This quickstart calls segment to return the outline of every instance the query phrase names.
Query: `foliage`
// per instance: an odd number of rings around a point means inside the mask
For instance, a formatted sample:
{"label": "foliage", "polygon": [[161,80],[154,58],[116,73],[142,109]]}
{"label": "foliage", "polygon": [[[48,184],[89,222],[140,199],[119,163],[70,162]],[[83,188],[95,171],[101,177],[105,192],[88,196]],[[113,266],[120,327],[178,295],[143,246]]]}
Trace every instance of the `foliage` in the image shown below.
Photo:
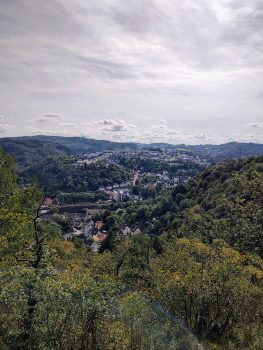
{"label": "foliage", "polygon": [[159,160],[147,158],[139,158],[135,156],[127,158],[121,157],[118,162],[123,166],[130,169],[135,170],[140,170],[144,172],[163,173],[163,170],[167,172],[169,176],[183,176],[187,173],[187,176],[193,176],[204,167],[192,161],[186,161],[181,159],[177,159],[176,164],[170,164],[167,162]]}
{"label": "foliage", "polygon": [[102,140],[95,140],[82,137],[68,137],[48,136],[41,135],[37,136],[18,137],[6,138],[0,138],[0,146],[15,159],[17,165],[20,170],[25,170],[50,157],[55,157],[57,158],[78,155],[82,155],[85,153],[101,152],[107,150],[121,149],[127,147],[131,149],[136,149],[137,145],[133,143],[118,143]]}
{"label": "foliage", "polygon": [[182,319],[200,337],[214,341],[223,337],[227,338],[235,334],[236,329],[245,328],[249,326],[251,330],[260,328],[263,314],[263,267],[262,260],[243,255],[231,248],[222,241],[214,241],[211,246],[205,244],[197,240],[183,238],[178,240],[172,245],[167,246],[163,254],[152,261],[157,298]]}
{"label": "foliage", "polygon": [[35,206],[37,206],[41,198],[41,193],[35,184],[24,190],[20,190],[16,182],[16,176],[13,170],[13,163],[12,159],[0,150],[0,264],[7,264],[22,258],[31,258],[35,247],[28,244],[31,240],[33,234],[32,219],[34,212]]}
{"label": "foliage", "polygon": [[[178,184],[172,192],[161,193],[155,200],[145,206],[143,210],[146,215],[143,220],[151,223],[148,232],[155,235],[166,233],[181,237],[185,236],[199,238],[210,244],[215,239],[223,239],[234,248],[240,251],[254,252],[263,257],[263,239],[262,235],[263,219],[263,207],[262,203],[263,185],[263,157],[251,158],[241,161],[232,161],[211,167],[185,183]],[[129,215],[128,223],[133,219],[139,221],[142,211],[142,205],[126,210]]]}
{"label": "foliage", "polygon": [[[78,193],[93,191],[98,190],[100,186],[111,186],[116,183],[119,184],[128,178],[129,174],[125,169],[119,166],[112,164],[108,166],[105,163],[101,162],[89,164],[77,165],[74,159],[70,158],[51,158],[29,169],[21,174],[22,178],[29,179],[35,176],[38,180],[41,187],[47,193],[54,194],[57,192],[67,192],[71,194],[67,196],[73,197],[73,192]],[[63,200],[68,200],[64,193]]]}
{"label": "foliage", "polygon": [[[262,346],[263,290],[262,231],[263,158],[231,162],[209,168],[187,183],[179,184],[172,193],[167,191],[160,192],[156,198],[132,205],[128,203],[116,214],[106,210],[102,217],[109,234],[100,253],[93,253],[77,241],[68,242],[61,239],[61,232],[71,223],[61,221],[57,215],[57,222],[49,223],[41,219],[39,211],[43,195],[35,183],[23,189],[17,185],[12,159],[1,152],[0,159],[0,348],[4,350],[15,349],[72,350],[132,350],[175,349],[194,350],[198,349],[197,341],[188,328],[212,350],[260,350]],[[120,229],[127,222],[132,226],[140,226],[147,234],[123,238]],[[104,179],[105,168],[95,167],[78,170],[87,177],[90,171]],[[127,175],[117,167],[110,169],[116,178]],[[55,180],[55,170],[50,186],[60,186]],[[60,177],[64,171],[51,162],[50,167],[61,171]],[[73,167],[71,163],[67,161],[62,167]]]}

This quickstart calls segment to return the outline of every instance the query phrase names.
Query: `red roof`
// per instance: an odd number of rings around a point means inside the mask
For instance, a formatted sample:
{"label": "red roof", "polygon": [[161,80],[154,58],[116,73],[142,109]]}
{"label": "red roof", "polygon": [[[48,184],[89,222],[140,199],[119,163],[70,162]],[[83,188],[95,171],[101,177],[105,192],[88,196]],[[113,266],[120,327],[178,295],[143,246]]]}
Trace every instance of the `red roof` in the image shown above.
{"label": "red roof", "polygon": [[102,241],[106,238],[106,235],[101,233],[96,235],[95,235],[92,237],[95,242]]}
{"label": "red roof", "polygon": [[53,201],[50,197],[46,197],[43,204],[48,206],[51,205],[52,205]]}

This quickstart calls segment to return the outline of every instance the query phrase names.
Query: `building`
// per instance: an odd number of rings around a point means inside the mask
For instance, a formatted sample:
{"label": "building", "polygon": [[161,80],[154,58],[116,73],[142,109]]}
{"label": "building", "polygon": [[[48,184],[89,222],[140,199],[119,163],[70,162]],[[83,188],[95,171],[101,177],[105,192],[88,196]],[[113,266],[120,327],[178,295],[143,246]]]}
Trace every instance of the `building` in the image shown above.
{"label": "building", "polygon": [[81,229],[82,233],[83,234],[85,238],[89,238],[94,232],[95,228],[95,225],[93,220],[90,221],[86,224],[82,225]]}
{"label": "building", "polygon": [[98,252],[100,247],[100,246],[97,242],[93,242],[90,247],[93,252]]}
{"label": "building", "polygon": [[103,225],[103,221],[97,221],[96,220],[95,227],[99,232],[101,230],[104,224]]}
{"label": "building", "polygon": [[112,191],[111,195],[112,199],[116,201],[116,202],[120,202],[123,201],[123,191],[119,190],[116,191],[115,189],[114,191]]}
{"label": "building", "polygon": [[43,206],[52,206],[53,202],[53,200],[49,197],[47,197],[44,199]]}
{"label": "building", "polygon": [[131,230],[127,225],[125,228],[121,230],[122,234],[125,236],[130,235],[131,234]]}
{"label": "building", "polygon": [[63,235],[64,240],[68,240],[73,238],[75,236],[77,237],[82,235],[82,232],[81,231],[76,229],[77,228],[70,228],[64,236]]}
{"label": "building", "polygon": [[97,234],[93,235],[92,238],[93,241],[98,243],[102,242],[106,239],[106,235],[105,233],[97,232]]}
{"label": "building", "polygon": [[137,182],[137,181],[139,178],[139,174],[140,173],[136,172],[133,179],[133,186],[136,186]]}
{"label": "building", "polygon": [[131,231],[131,235],[137,235],[141,234],[141,230],[138,228],[132,232]]}

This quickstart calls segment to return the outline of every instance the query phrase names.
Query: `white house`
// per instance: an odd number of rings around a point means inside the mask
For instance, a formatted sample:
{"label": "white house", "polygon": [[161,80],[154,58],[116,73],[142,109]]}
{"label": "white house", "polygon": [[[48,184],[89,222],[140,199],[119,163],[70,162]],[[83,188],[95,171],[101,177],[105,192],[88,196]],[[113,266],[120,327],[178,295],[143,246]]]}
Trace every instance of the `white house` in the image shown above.
{"label": "white house", "polygon": [[81,230],[78,230],[74,228],[70,228],[72,229],[69,229],[65,235],[63,236],[64,240],[68,240],[75,236],[80,236],[82,234]]}
{"label": "white house", "polygon": [[138,235],[141,234],[141,230],[138,228],[130,234],[134,235]]}
{"label": "white house", "polygon": [[100,245],[96,242],[94,241],[90,247],[91,248],[93,252],[98,252],[99,251]]}
{"label": "white house", "polygon": [[122,234],[125,236],[129,235],[130,233],[131,235],[131,230],[127,225],[125,228],[121,230]]}

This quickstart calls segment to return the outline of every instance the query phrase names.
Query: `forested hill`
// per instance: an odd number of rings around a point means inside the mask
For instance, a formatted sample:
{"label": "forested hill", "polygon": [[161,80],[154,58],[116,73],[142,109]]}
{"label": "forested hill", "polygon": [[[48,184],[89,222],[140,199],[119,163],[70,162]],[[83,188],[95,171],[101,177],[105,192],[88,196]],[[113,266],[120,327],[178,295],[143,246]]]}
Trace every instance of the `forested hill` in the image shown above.
{"label": "forested hill", "polygon": [[44,139],[40,139],[32,137],[21,137],[16,138],[4,138],[0,139],[0,145],[6,153],[11,154],[14,159],[16,163],[19,167],[25,168],[29,167],[38,162],[49,157],[64,156],[68,156],[72,153],[69,148],[56,142],[49,142]]}
{"label": "forested hill", "polygon": [[[187,332],[186,326],[204,343],[204,348],[214,350],[261,350],[263,341],[262,323],[263,315],[263,261],[258,255],[262,255],[263,203],[263,157],[232,161],[209,168],[187,183],[181,183],[172,191],[153,201],[136,203],[117,213],[106,209],[101,215],[112,246],[95,253],[76,239],[69,241],[63,239],[63,227],[59,223],[42,220],[39,216],[39,205],[43,199],[43,195],[35,183],[26,187],[18,187],[11,157],[0,151],[0,349],[44,349],[48,350],[95,349],[125,349],[129,350],[146,349],[153,344],[153,349],[182,349],[193,350],[199,348],[196,339]],[[132,224],[132,219],[142,230],[142,234],[125,236],[121,233],[120,228]],[[119,231],[113,230],[118,224]]]}
{"label": "forested hill", "polygon": [[17,164],[25,168],[45,159],[51,156],[54,157],[58,156],[79,155],[86,153],[100,152],[105,150],[122,149],[128,147],[133,150],[138,145],[131,143],[120,143],[101,140],[95,140],[82,137],[69,137],[47,136],[27,136],[23,137],[1,138],[0,143],[5,152],[11,154]]}
{"label": "forested hill", "polygon": [[0,138],[0,146],[15,159],[16,164],[21,168],[25,169],[37,163],[46,159],[51,156],[56,157],[74,155],[81,155],[85,153],[102,152],[108,150],[119,150],[128,148],[134,150],[143,148],[154,149],[152,148],[172,149],[177,152],[188,153],[194,155],[198,155],[202,157],[216,162],[244,157],[263,155],[263,144],[232,142],[220,145],[196,145],[192,146],[186,145],[173,145],[165,143],[159,143],[147,144],[115,142],[90,139],[82,137],[70,137],[48,136],[41,135],[39,136],[30,136],[20,137]]}
{"label": "forested hill", "polygon": [[185,145],[181,145],[181,148],[200,155],[207,158],[210,158],[215,161],[222,161],[231,159],[244,158],[254,156],[258,156],[263,155],[263,145],[255,143],[231,142],[227,143],[218,145],[197,145],[193,146]]}
{"label": "forested hill", "polygon": [[154,227],[152,233],[159,234],[167,232],[178,237],[190,237],[200,238],[205,242],[210,243],[215,239],[222,239],[232,246],[240,251],[247,251],[257,253],[263,257],[263,237],[262,233],[263,225],[263,157],[255,157],[243,160],[231,161],[213,166],[208,168],[185,184],[179,184],[174,190],[171,195],[162,198],[154,207],[149,214],[155,221]]}
{"label": "forested hill", "polygon": [[50,158],[33,166],[21,173],[20,179],[24,179],[26,183],[35,176],[38,180],[39,184],[46,193],[53,195],[59,191],[65,191],[69,193],[76,192],[81,192],[94,191],[98,190],[100,186],[111,186],[115,184],[119,184],[129,179],[129,173],[125,168],[115,164],[106,164],[102,162],[98,162],[93,164],[86,164],[81,166],[77,166],[72,158]]}

